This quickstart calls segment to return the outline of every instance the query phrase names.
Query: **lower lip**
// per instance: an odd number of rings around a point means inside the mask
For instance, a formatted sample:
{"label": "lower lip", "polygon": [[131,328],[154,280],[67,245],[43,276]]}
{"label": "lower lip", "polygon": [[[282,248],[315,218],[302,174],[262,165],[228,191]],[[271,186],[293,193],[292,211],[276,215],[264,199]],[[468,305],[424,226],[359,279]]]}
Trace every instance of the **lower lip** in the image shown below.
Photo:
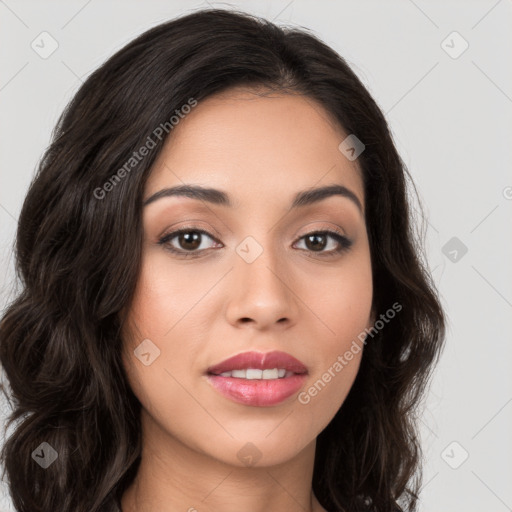
{"label": "lower lip", "polygon": [[294,376],[278,379],[245,379],[212,375],[208,375],[208,380],[214,387],[219,392],[226,397],[236,402],[246,405],[262,407],[276,405],[282,402],[297,392],[303,385],[306,378],[306,374],[295,374]]}

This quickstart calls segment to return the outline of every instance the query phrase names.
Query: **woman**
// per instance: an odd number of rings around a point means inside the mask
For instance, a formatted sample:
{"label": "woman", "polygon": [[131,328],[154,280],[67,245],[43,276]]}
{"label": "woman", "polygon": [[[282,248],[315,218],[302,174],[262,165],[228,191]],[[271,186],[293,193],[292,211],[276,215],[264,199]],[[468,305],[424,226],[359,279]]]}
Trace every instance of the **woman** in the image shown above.
{"label": "woman", "polygon": [[17,235],[17,265],[24,289],[4,314],[0,326],[0,357],[13,397],[12,432],[1,452],[15,508],[20,512],[173,511],[370,511],[415,510],[420,479],[420,448],[413,416],[444,340],[444,316],[413,230],[407,195],[407,171],[396,150],[383,115],[361,82],[338,54],[304,30],[285,29],[243,13],[206,9],[152,28],[119,51],[87,79],[64,112],[23,205]]}

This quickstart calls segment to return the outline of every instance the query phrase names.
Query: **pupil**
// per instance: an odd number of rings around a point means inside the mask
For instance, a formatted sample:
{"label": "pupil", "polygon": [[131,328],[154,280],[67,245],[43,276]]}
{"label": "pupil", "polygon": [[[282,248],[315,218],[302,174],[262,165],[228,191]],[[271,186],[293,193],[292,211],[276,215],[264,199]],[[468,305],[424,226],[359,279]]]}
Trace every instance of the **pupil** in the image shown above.
{"label": "pupil", "polygon": [[180,244],[186,249],[195,249],[200,246],[200,233],[194,232],[189,232],[187,233],[182,233],[180,236]]}
{"label": "pupil", "polygon": [[[316,234],[312,234],[314,235],[309,235],[306,240],[306,245],[311,249],[315,250],[315,248],[320,250],[324,248],[326,244],[325,243],[325,237],[324,235]],[[318,244],[318,239],[320,238],[324,238],[323,243]],[[310,243],[313,239],[313,243],[311,245]]]}

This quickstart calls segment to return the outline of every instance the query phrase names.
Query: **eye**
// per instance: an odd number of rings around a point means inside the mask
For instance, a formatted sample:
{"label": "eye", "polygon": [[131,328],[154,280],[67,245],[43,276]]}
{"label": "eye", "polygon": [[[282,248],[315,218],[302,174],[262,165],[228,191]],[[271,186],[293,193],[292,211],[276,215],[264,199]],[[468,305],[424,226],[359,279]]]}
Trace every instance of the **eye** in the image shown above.
{"label": "eye", "polygon": [[[353,242],[340,233],[329,230],[322,230],[309,233],[300,238],[299,241],[304,241],[306,248],[305,250],[315,253],[318,253],[322,256],[330,256],[338,254],[349,249]],[[330,249],[326,250],[329,245],[329,239],[331,239]]]}
{"label": "eye", "polygon": [[200,253],[209,248],[208,243],[204,243],[206,238],[218,243],[215,238],[206,231],[202,229],[189,227],[190,228],[183,228],[165,235],[158,241],[159,244],[165,246],[165,249],[173,253],[186,257],[196,257],[200,255]]}
{"label": "eye", "polygon": [[[198,257],[205,251],[211,248],[223,246],[215,237],[203,229],[192,227],[187,227],[165,234],[157,243],[164,246],[166,250],[185,258]],[[327,257],[336,255],[351,248],[353,242],[343,235],[335,231],[327,230],[310,232],[300,238],[299,242],[304,241],[306,251]],[[208,244],[207,239],[213,241],[213,244]]]}

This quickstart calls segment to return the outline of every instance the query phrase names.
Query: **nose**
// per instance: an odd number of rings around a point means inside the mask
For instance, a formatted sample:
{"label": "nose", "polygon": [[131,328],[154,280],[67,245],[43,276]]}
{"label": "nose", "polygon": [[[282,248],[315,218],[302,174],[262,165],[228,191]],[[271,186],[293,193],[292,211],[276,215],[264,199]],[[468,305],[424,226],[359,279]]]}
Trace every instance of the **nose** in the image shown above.
{"label": "nose", "polygon": [[266,246],[260,255],[250,264],[236,253],[234,267],[231,273],[231,288],[228,292],[228,301],[226,309],[227,321],[236,327],[251,326],[260,330],[265,330],[277,326],[283,329],[288,328],[297,322],[299,311],[299,299],[293,289],[291,270],[287,265],[284,255],[277,255]]}

